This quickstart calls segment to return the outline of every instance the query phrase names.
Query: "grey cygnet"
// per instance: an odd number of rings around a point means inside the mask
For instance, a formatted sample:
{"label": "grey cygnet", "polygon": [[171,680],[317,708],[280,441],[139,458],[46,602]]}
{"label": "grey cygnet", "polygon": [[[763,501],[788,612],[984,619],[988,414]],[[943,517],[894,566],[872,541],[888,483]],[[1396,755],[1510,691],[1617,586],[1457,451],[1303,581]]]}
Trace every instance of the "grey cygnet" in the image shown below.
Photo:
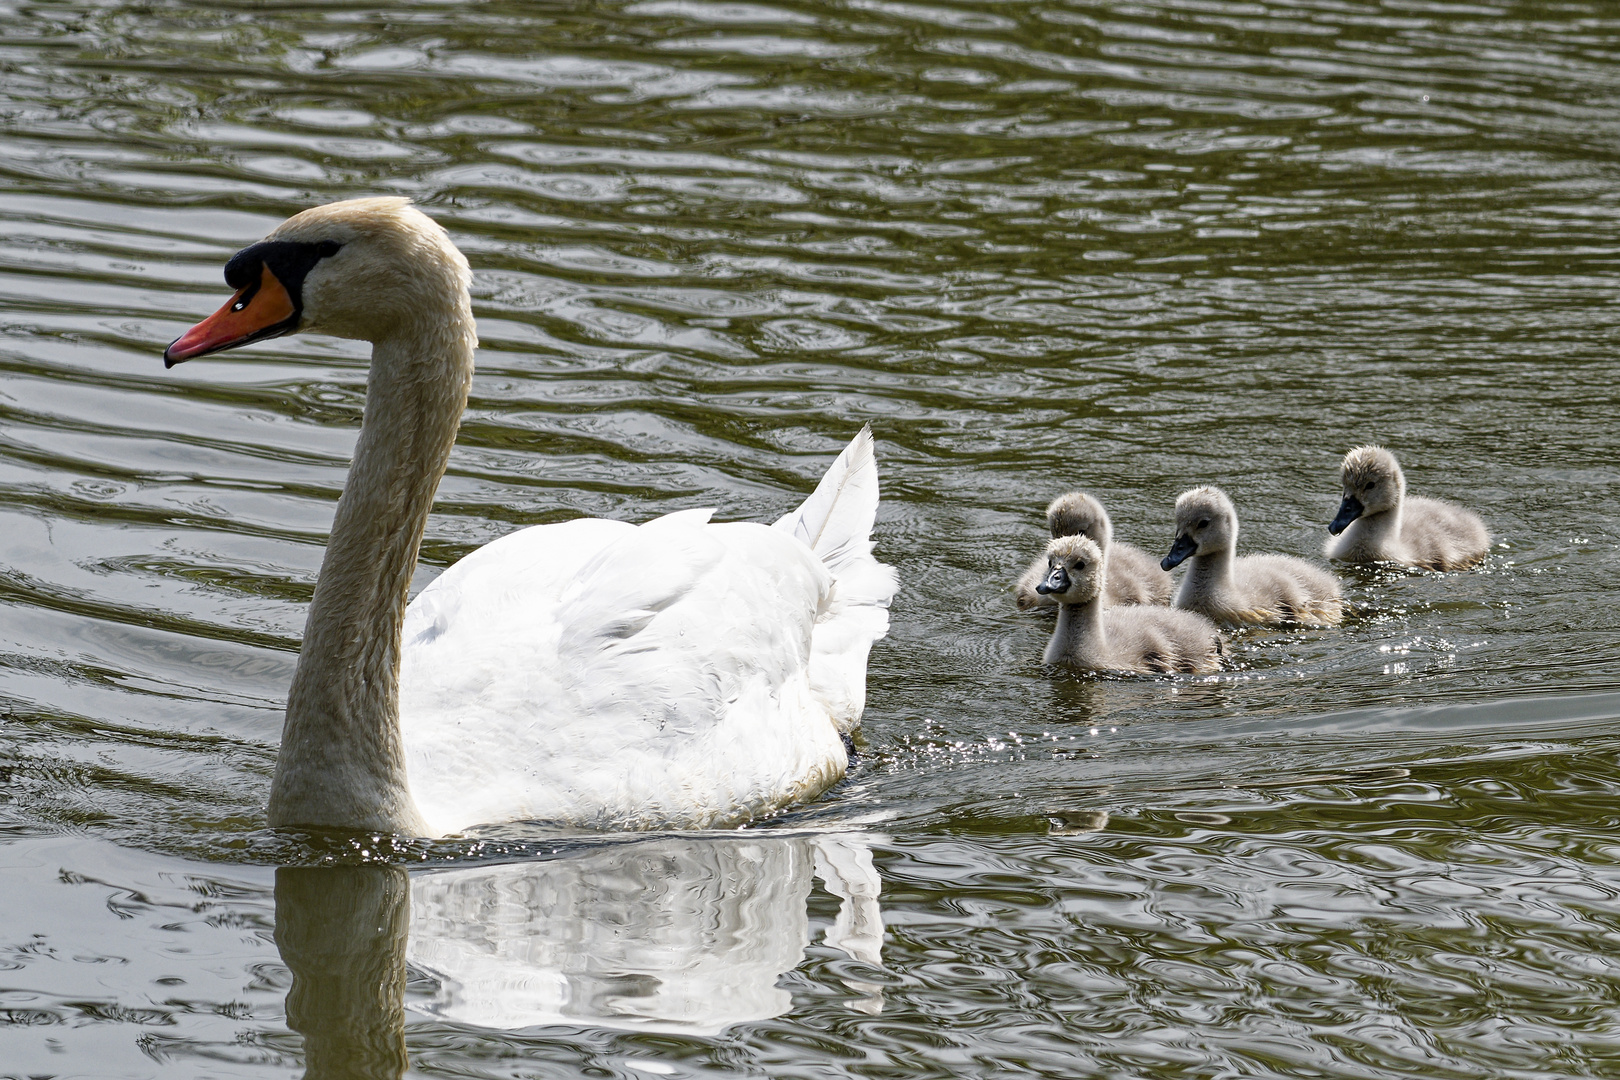
{"label": "grey cygnet", "polygon": [[1106,555],[1093,541],[1080,535],[1053,539],[1047,549],[1048,573],[1037,589],[1059,603],[1058,623],[1042,657],[1046,663],[1084,671],[1151,673],[1207,673],[1219,670],[1225,653],[1223,639],[1213,622],[1192,612],[1147,605],[1132,605],[1104,608],[1101,596],[1106,573]]}
{"label": "grey cygnet", "polygon": [[1324,545],[1327,558],[1349,563],[1393,563],[1436,570],[1461,570],[1481,562],[1489,552],[1490,538],[1484,522],[1477,514],[1449,502],[1406,494],[1404,475],[1394,455],[1380,446],[1362,446],[1349,451],[1342,463],[1343,498],[1338,513],[1328,528],[1333,537]]}
{"label": "grey cygnet", "polygon": [[[1134,604],[1169,605],[1173,588],[1173,579],[1150,554],[1135,545],[1113,539],[1111,519],[1098,500],[1082,492],[1070,492],[1055,499],[1046,510],[1052,538],[1080,535],[1091,539],[1107,556],[1108,568],[1103,595],[1103,605]],[[1017,607],[1024,611],[1057,607],[1057,602],[1037,589],[1049,573],[1048,560],[1044,552],[1027,567],[1016,586]]]}
{"label": "grey cygnet", "polygon": [[1235,506],[1226,494],[1215,487],[1200,487],[1185,492],[1177,499],[1175,542],[1161,564],[1167,571],[1190,557],[1192,562],[1175,595],[1173,606],[1202,613],[1219,623],[1235,625],[1273,625],[1277,624],[1336,625],[1342,620],[1343,604],[1339,583],[1330,573],[1301,559],[1282,555],[1236,556],[1238,521]]}

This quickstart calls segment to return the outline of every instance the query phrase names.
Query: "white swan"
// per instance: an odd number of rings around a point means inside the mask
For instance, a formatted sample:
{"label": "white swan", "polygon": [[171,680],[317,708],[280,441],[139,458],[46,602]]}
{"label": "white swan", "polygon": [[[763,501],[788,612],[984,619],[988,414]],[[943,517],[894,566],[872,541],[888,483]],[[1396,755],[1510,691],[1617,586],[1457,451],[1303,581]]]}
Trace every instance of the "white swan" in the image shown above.
{"label": "white swan", "polygon": [[1102,593],[1107,574],[1105,553],[1090,539],[1082,536],[1067,536],[1051,540],[1047,553],[1049,573],[1038,589],[1059,602],[1059,620],[1043,656],[1043,662],[1083,671],[1164,672],[1204,673],[1218,671],[1225,651],[1220,633],[1210,620],[1194,612],[1148,605],[1131,605],[1103,608]]}
{"label": "white swan", "polygon": [[[1147,552],[1126,542],[1113,540],[1111,518],[1098,500],[1083,492],[1070,492],[1056,498],[1049,504],[1046,513],[1052,538],[1081,534],[1092,540],[1106,554],[1108,568],[1103,597],[1104,604],[1169,604],[1174,581]],[[1048,573],[1048,560],[1044,552],[1029,565],[1015,587],[1017,607],[1022,611],[1056,607],[1058,603],[1037,589]]]}
{"label": "white swan", "polygon": [[437,835],[518,819],[598,827],[706,827],[738,822],[818,794],[842,776],[848,762],[843,738],[863,712],[866,654],[885,631],[896,578],[869,554],[879,486],[869,431],[858,434],[804,505],[774,524],[710,524],[708,510],[687,510],[642,525],[587,519],[520,530],[471,553],[405,606],[424,526],[467,399],[476,341],[466,260],[438,225],[398,197],[339,202],[300,213],[228,262],[225,279],[237,292],[220,311],[176,340],[164,354],[167,365],[281,334],[315,331],[374,344],[362,429],[310,608],[270,795],[269,824]]}
{"label": "white swan", "polygon": [[1467,509],[1440,500],[1406,495],[1404,475],[1394,455],[1380,446],[1362,446],[1349,451],[1342,463],[1343,500],[1336,516],[1328,528],[1333,537],[1324,545],[1327,558],[1352,563],[1388,562],[1437,570],[1463,570],[1483,560],[1489,552],[1489,533],[1480,517]]}
{"label": "white swan", "polygon": [[1239,625],[1267,625],[1285,623],[1334,626],[1342,620],[1343,604],[1339,584],[1331,574],[1298,558],[1281,555],[1236,556],[1238,521],[1234,504],[1226,494],[1215,487],[1200,487],[1181,493],[1176,504],[1176,533],[1173,545],[1161,564],[1167,571],[1191,556],[1193,561],[1174,597],[1174,607],[1196,611],[1221,623]]}

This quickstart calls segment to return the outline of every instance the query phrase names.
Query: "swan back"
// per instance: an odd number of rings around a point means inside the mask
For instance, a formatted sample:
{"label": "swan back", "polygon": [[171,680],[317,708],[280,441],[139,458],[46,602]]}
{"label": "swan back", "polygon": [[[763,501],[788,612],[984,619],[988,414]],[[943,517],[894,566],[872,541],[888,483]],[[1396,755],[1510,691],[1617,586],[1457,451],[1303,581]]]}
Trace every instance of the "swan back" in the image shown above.
{"label": "swan back", "polygon": [[1216,625],[1208,618],[1194,612],[1171,608],[1137,606],[1108,609],[1103,614],[1103,624],[1111,660],[1109,669],[1142,673],[1212,673],[1219,670],[1226,654],[1224,642]]}
{"label": "swan back", "polygon": [[[1232,562],[1230,580],[1225,587],[1187,588],[1184,582],[1185,597],[1178,593],[1177,606],[1201,612],[1218,622],[1236,625],[1265,625],[1296,624],[1326,626],[1337,625],[1343,618],[1342,590],[1334,575],[1301,559],[1287,555],[1259,554],[1236,557]],[[1188,583],[1194,580],[1189,572]]]}
{"label": "swan back", "polygon": [[[412,792],[427,823],[438,833],[504,820],[548,821],[603,828],[706,827],[733,824],[828,786],[843,770],[845,751],[824,705],[814,699],[807,677],[816,618],[833,586],[825,568],[795,539],[759,524],[708,525],[706,511],[688,511],[638,525],[588,519],[521,530],[470,554],[422,592],[406,617],[400,708]],[[795,777],[794,791],[782,790],[782,777]]]}
{"label": "swan back", "polygon": [[814,494],[774,527],[750,523],[713,524],[708,510],[686,510],[639,525],[587,519],[520,530],[471,553],[424,590],[407,611],[401,679],[401,719],[408,749],[411,789],[427,822],[441,833],[480,823],[527,819],[596,827],[716,827],[738,823],[818,793],[842,776],[848,758],[840,733],[854,726],[863,708],[865,663],[872,643],[885,632],[894,572],[872,558],[870,535],[878,486],[870,433],[862,433],[836,462]]}

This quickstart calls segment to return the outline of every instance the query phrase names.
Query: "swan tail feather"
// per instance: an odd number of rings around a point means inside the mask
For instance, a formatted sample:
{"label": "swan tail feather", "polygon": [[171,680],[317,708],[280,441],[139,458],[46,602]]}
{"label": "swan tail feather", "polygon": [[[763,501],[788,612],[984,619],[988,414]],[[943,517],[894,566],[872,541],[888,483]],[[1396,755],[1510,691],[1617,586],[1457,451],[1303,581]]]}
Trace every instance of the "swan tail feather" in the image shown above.
{"label": "swan tail feather", "polygon": [[887,634],[888,608],[898,586],[895,570],[873,558],[871,535],[879,499],[879,483],[871,428],[865,426],[842,452],[805,502],[773,524],[791,533],[815,553],[833,579],[833,588],[811,634],[810,687],[827,708],[839,731],[848,732],[858,723],[864,704],[867,659],[872,644]]}

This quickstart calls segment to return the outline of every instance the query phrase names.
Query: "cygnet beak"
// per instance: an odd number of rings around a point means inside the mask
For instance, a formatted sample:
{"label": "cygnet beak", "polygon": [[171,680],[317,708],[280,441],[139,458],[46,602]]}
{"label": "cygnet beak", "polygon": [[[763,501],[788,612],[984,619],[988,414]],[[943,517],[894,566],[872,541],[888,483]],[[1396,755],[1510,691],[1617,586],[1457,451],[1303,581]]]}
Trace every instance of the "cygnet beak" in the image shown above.
{"label": "cygnet beak", "polygon": [[1046,579],[1036,586],[1036,592],[1043,595],[1066,593],[1070,587],[1070,580],[1064,567],[1056,566],[1051,569]]}
{"label": "cygnet beak", "polygon": [[1196,553],[1197,544],[1189,534],[1183,533],[1177,536],[1170,551],[1161,561],[1161,568],[1165,571],[1169,571],[1189,557]]}
{"label": "cygnet beak", "polygon": [[1342,502],[1336,516],[1328,526],[1329,534],[1336,535],[1341,533],[1364,513],[1364,506],[1358,499],[1351,495],[1346,495]]}

